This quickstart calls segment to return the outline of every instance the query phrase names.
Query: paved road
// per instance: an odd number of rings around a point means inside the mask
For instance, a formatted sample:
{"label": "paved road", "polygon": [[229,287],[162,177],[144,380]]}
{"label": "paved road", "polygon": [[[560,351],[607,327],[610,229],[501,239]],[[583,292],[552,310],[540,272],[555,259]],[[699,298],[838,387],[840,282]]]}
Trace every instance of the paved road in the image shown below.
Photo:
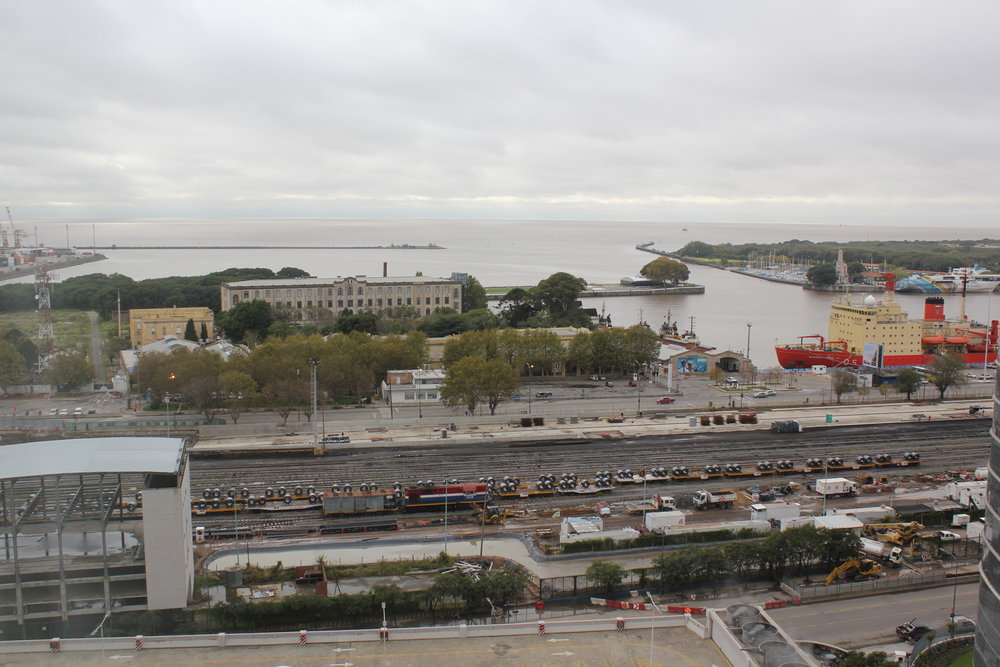
{"label": "paved road", "polygon": [[956,614],[976,619],[978,604],[978,584],[965,584],[957,586],[948,586],[897,594],[839,600],[771,610],[771,614],[791,638],[829,643],[848,648],[879,646],[881,651],[898,643],[901,649],[907,646],[895,641],[894,627],[915,617],[923,623],[944,633],[950,615],[954,596]]}

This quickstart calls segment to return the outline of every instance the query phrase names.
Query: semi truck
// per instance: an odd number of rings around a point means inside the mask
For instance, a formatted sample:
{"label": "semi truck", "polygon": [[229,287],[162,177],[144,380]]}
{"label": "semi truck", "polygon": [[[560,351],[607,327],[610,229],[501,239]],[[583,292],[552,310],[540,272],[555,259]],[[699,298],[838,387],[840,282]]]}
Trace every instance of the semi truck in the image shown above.
{"label": "semi truck", "polygon": [[862,551],[869,555],[899,566],[902,561],[902,557],[903,553],[901,548],[893,544],[881,542],[877,540],[862,537],[860,539]]}
{"label": "semi truck", "polygon": [[815,481],[815,491],[822,496],[831,497],[853,496],[857,494],[857,483],[842,477],[836,478],[820,478]]}
{"label": "semi truck", "polygon": [[627,503],[626,508],[629,513],[635,515],[651,512],[669,511],[677,508],[673,497],[669,496],[662,496],[658,494],[649,499]]}
{"label": "semi truck", "polygon": [[710,491],[702,489],[697,491],[693,497],[694,506],[699,510],[704,510],[712,508],[731,508],[736,500],[736,492],[733,490],[722,490]]}

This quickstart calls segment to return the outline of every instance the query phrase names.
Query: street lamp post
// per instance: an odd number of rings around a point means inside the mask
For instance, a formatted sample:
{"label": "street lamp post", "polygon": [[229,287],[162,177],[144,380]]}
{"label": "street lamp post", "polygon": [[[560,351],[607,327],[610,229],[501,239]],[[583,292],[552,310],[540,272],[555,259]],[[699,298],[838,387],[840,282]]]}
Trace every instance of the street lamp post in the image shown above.
{"label": "street lamp post", "polygon": [[[532,399],[530,387],[527,387],[528,401],[528,414],[530,415],[532,414],[531,401]],[[528,370],[528,377],[532,377],[532,371],[535,366],[529,363],[525,365]]]}
{"label": "street lamp post", "polygon": [[752,373],[752,366],[750,348],[750,338],[752,323],[747,321],[747,338],[746,357],[748,368],[748,372]]}
{"label": "street lamp post", "polygon": [[447,555],[448,539],[448,505],[449,483],[446,477],[444,488],[444,551]]}

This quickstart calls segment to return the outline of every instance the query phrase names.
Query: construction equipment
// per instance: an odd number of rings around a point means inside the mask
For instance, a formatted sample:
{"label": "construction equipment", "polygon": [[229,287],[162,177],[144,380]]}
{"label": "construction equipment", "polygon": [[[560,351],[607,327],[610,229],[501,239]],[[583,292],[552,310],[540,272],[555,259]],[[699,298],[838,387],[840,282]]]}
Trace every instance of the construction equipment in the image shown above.
{"label": "construction equipment", "polygon": [[842,576],[849,581],[859,579],[876,579],[882,575],[882,569],[880,565],[874,561],[866,558],[852,558],[839,566],[832,571],[825,580],[824,585],[829,585]]}
{"label": "construction equipment", "polygon": [[862,549],[867,555],[879,558],[892,564],[897,567],[901,565],[903,554],[902,548],[889,543],[885,543],[867,538],[862,537],[860,540]]}
{"label": "construction equipment", "polygon": [[904,547],[912,544],[915,539],[919,536],[919,532],[925,528],[922,524],[915,522],[910,522],[906,523],[888,523],[866,524],[862,528],[866,535],[873,537],[884,542],[889,542]]}
{"label": "construction equipment", "polygon": [[491,504],[486,504],[480,511],[481,520],[484,524],[487,523],[495,525],[502,525],[505,519],[512,516],[525,516],[526,512],[524,508],[514,507],[502,507]]}

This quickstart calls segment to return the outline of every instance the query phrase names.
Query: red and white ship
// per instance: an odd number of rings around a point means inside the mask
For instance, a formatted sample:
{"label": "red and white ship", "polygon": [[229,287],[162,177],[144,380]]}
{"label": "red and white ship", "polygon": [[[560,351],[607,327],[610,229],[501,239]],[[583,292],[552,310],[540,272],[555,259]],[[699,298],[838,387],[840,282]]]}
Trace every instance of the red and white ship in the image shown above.
{"label": "red and white ship", "polygon": [[817,334],[799,337],[799,343],[776,346],[775,351],[779,364],[785,369],[808,368],[818,365],[830,367],[858,367],[864,365],[883,367],[926,366],[939,353],[959,355],[969,365],[989,363],[997,361],[998,321],[993,319],[988,326],[964,318],[949,319],[944,316],[944,297],[926,297],[923,319],[910,319],[894,299],[893,283],[889,278],[882,300],[868,294],[861,303],[852,303],[849,296],[832,304],[827,338]]}

